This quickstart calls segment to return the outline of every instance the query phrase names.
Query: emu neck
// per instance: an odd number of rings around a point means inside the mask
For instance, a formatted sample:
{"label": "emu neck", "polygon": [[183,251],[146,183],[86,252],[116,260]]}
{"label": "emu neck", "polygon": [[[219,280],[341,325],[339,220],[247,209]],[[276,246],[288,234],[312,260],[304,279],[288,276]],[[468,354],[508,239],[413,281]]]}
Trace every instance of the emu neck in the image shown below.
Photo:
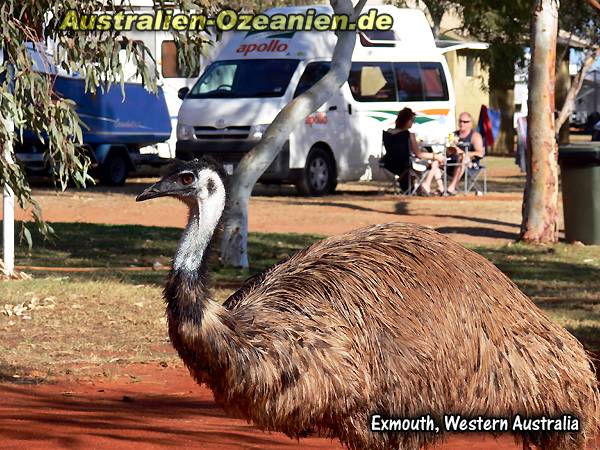
{"label": "emu neck", "polygon": [[[218,366],[219,352],[228,345],[230,332],[235,328],[231,314],[221,305],[211,300],[207,282],[207,255],[210,242],[222,214],[224,194],[218,197],[191,204],[188,224],[181,238],[174,260],[173,267],[168,277],[164,292],[167,308],[167,317],[170,337],[173,345],[188,367],[192,370],[198,381],[206,381],[203,377]],[[223,340],[215,340],[213,336],[220,336]]]}
{"label": "emu neck", "polygon": [[183,233],[176,252],[172,269],[168,278],[164,293],[167,304],[168,318],[172,325],[193,324],[194,327],[200,327],[208,312],[207,308],[210,302],[210,294],[207,281],[207,261],[209,245],[215,229],[218,224],[223,208],[223,203],[215,199],[207,199],[203,201],[188,202],[189,210],[188,224]]}
{"label": "emu neck", "polygon": [[221,215],[222,209],[217,205],[212,205],[210,201],[203,202],[199,201],[195,201],[189,205],[189,216],[187,225],[180,240],[174,260],[173,269],[179,271],[197,275],[200,270],[205,269],[205,264],[203,264],[207,250]]}

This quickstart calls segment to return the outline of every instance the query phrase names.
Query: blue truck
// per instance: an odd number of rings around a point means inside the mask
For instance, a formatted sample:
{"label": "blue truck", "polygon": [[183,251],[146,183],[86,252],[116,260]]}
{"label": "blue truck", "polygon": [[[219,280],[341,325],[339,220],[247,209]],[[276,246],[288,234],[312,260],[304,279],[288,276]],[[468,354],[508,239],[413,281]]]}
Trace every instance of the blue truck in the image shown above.
{"label": "blue truck", "polygon": [[[56,75],[54,85],[58,96],[73,100],[76,104],[76,110],[83,123],[83,144],[92,160],[92,174],[96,175],[104,185],[123,185],[128,175],[142,165],[149,165],[157,167],[169,161],[155,154],[142,151],[155,144],[168,140],[171,134],[171,121],[163,91],[159,86],[157,94],[147,91],[140,83],[125,83],[124,88],[125,96],[123,97],[121,86],[117,84],[104,91],[98,89],[94,94],[85,91],[85,82],[82,78]],[[32,132],[24,132],[24,142],[16,148],[17,159],[24,163],[28,172],[35,175],[43,175],[49,172],[48,164],[44,157],[44,144]]]}

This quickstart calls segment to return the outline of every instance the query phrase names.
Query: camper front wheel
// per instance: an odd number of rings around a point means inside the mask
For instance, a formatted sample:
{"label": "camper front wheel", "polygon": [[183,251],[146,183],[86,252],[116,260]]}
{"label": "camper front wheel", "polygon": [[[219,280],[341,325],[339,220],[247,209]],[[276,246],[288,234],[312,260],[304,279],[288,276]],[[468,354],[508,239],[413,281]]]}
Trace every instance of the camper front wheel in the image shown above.
{"label": "camper front wheel", "polygon": [[102,164],[100,168],[100,180],[103,185],[114,186],[122,186],[125,182],[129,171],[128,162],[125,157],[125,156],[119,153],[111,152]]}
{"label": "camper front wheel", "polygon": [[299,192],[305,195],[316,196],[321,196],[335,191],[336,181],[334,161],[327,151],[321,148],[315,147],[309,152],[304,169],[302,178],[297,185]]}

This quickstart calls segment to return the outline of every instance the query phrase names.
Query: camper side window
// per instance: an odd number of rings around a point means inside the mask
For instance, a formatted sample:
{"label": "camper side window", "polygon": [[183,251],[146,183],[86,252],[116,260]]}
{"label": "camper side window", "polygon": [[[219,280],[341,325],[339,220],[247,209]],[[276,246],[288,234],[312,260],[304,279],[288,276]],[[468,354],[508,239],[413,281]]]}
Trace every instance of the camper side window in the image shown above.
{"label": "camper side window", "polygon": [[296,97],[302,94],[309,89],[322,78],[329,70],[330,66],[330,62],[326,61],[320,62],[313,62],[308,64],[305,69],[299,81],[296,89],[294,95]]}
{"label": "camper side window", "polygon": [[443,101],[449,99],[447,86],[442,67],[440,63],[427,62],[425,63],[411,62],[409,63],[394,63],[397,87],[398,101]]}
{"label": "camper side window", "polygon": [[449,99],[447,84],[441,64],[437,63],[420,63],[423,83],[423,92],[424,100],[429,101],[444,101]]}
{"label": "camper side window", "polygon": [[351,92],[354,98],[358,101],[367,102],[390,101],[395,101],[396,97],[392,67],[390,63],[352,63],[352,65],[348,80]]}
{"label": "camper side window", "polygon": [[199,68],[197,68],[195,73],[190,74],[185,71],[185,68],[180,66],[177,56],[177,50],[175,41],[171,40],[164,40],[161,45],[161,72],[163,78],[188,78],[186,77],[194,78],[199,75]]}
{"label": "camper side window", "polygon": [[398,97],[398,101],[419,101],[423,100],[423,90],[420,67],[418,63],[394,63],[396,77]]}

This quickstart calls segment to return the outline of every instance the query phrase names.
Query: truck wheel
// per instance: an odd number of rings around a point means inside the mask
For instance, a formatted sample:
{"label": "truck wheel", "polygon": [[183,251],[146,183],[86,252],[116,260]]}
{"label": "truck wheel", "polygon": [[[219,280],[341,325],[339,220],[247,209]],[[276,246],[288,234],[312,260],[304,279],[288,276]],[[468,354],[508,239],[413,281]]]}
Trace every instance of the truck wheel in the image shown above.
{"label": "truck wheel", "polygon": [[122,186],[125,182],[129,171],[128,162],[124,156],[118,153],[110,153],[100,167],[100,180],[103,185],[114,186]]}
{"label": "truck wheel", "polygon": [[297,188],[301,194],[312,196],[321,196],[333,192],[336,186],[334,162],[329,154],[321,148],[316,147],[311,150],[307,158],[302,178],[297,185]]}

